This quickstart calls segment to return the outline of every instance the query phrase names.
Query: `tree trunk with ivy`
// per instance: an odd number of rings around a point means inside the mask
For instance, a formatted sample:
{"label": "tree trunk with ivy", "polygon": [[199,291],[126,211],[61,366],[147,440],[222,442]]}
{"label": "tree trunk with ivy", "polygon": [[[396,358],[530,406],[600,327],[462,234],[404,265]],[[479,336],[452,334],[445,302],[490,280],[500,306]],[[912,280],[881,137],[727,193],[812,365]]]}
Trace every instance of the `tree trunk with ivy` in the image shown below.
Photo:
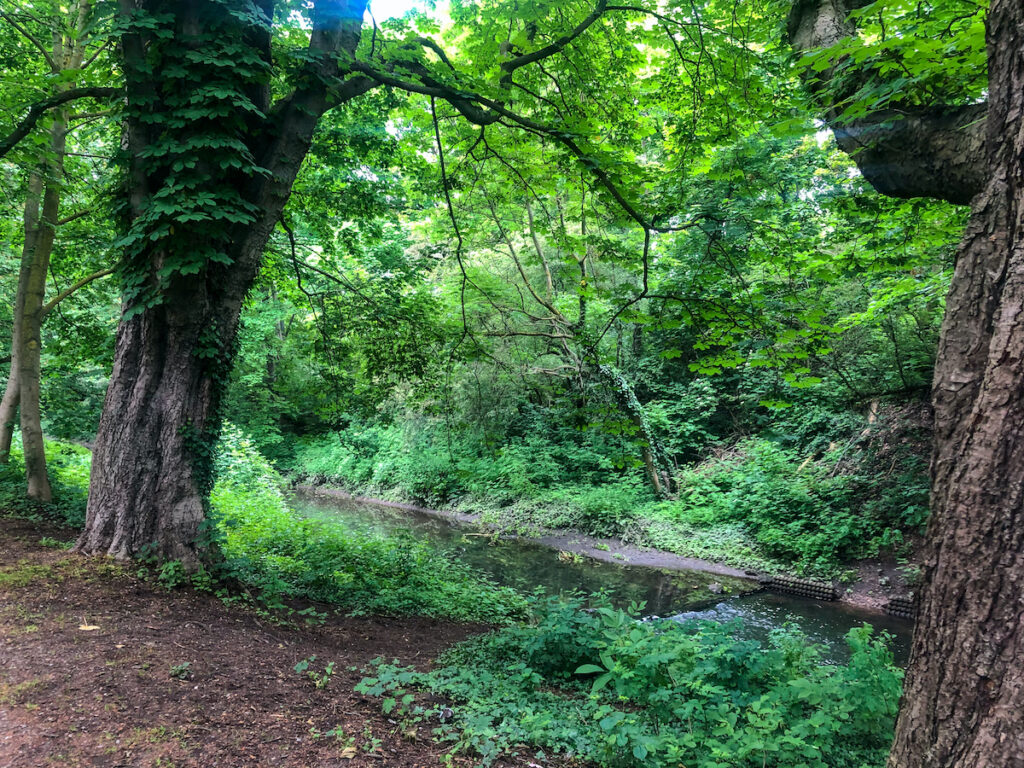
{"label": "tree trunk with ivy", "polygon": [[129,23],[122,39],[128,99],[127,140],[130,159],[126,183],[129,217],[124,264],[125,313],[118,331],[113,371],[96,439],[85,528],[77,544],[77,551],[128,558],[145,551],[194,567],[203,557],[200,536],[212,474],[212,454],[220,429],[220,401],[230,372],[241,305],[259,270],[264,248],[281,214],[320,117],[328,110],[370,89],[372,82],[339,69],[338,58],[355,53],[366,2],[316,2],[306,67],[294,92],[272,103],[270,86],[272,2],[252,4],[238,0],[200,0],[179,4],[171,13],[157,0],[121,0],[121,14]]}
{"label": "tree trunk with ivy", "polygon": [[[903,197],[928,196],[971,205],[971,219],[960,247],[943,325],[932,393],[936,424],[932,468],[932,516],[928,532],[924,583],[890,768],[1009,768],[1024,766],[1024,472],[1024,138],[1024,5],[1014,0],[994,0],[987,21],[989,88],[987,104],[919,109],[893,124],[892,114],[862,120],[855,126],[837,124],[835,112],[827,112],[842,147],[851,153],[867,180],[883,193]],[[799,51],[827,46],[856,31],[846,17],[854,2],[811,0],[795,4],[790,20],[790,40]]]}
{"label": "tree trunk with ivy", "polygon": [[639,437],[641,456],[648,481],[655,495],[661,498],[668,498],[675,490],[673,469],[664,449],[647,417],[645,410],[637,398],[632,385],[622,373],[606,365],[596,366],[601,377],[611,389],[616,402],[628,417]]}

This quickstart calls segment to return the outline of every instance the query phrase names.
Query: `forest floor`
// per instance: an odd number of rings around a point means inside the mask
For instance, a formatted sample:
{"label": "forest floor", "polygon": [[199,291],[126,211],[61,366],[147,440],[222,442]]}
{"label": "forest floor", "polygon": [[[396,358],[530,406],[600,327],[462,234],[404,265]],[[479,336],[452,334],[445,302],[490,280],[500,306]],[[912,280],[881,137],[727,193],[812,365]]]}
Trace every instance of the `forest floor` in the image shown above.
{"label": "forest floor", "polygon": [[[102,559],[81,557],[51,545],[74,538],[72,530],[0,516],[0,768],[41,768],[51,766],[153,767],[317,766],[323,768],[366,766],[437,766],[446,750],[431,740],[429,724],[407,732],[381,714],[380,702],[352,692],[363,666],[379,656],[424,668],[446,647],[488,627],[458,624],[418,617],[393,618],[329,616],[320,627],[284,626],[252,611],[189,589],[168,590],[136,577],[130,568]],[[316,654],[316,668],[334,661],[334,674],[323,690],[293,670],[294,664]]]}

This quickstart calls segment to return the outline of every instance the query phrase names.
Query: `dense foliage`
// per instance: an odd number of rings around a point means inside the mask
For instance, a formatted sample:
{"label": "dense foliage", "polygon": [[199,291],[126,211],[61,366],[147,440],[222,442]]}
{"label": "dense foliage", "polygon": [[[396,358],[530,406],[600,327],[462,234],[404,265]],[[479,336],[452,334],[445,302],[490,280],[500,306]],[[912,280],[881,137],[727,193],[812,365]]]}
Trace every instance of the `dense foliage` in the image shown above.
{"label": "dense foliage", "polygon": [[[531,623],[467,641],[446,654],[433,671],[419,672],[379,661],[357,690],[382,698],[383,711],[405,727],[441,720],[435,731],[453,753],[468,751],[481,755],[485,766],[506,751],[538,751],[537,756],[563,755],[603,766],[694,766],[698,768],[866,768],[883,765],[891,738],[902,676],[885,644],[866,627],[852,630],[846,638],[851,654],[847,665],[820,665],[818,651],[796,632],[780,630],[766,643],[737,639],[735,625],[711,623],[637,622],[636,614],[613,609],[600,598],[585,612],[583,600],[577,599],[535,601]],[[420,693],[426,690],[450,703],[430,705]]]}
{"label": "dense foliage", "polygon": [[[526,608],[522,596],[510,589],[496,586],[469,567],[431,550],[424,542],[407,537],[348,531],[338,524],[300,519],[288,509],[281,477],[234,427],[226,428],[217,452],[219,479],[211,494],[212,521],[206,534],[218,544],[218,556],[208,568],[190,577],[182,571],[180,562],[154,563],[152,574],[169,587],[188,582],[230,598],[249,593],[262,607],[283,610],[296,600],[315,600],[353,613],[418,614],[470,621],[501,622],[520,616]],[[12,463],[0,468],[0,509],[6,514],[54,519],[78,529],[83,524],[89,479],[90,453],[85,447],[61,442],[48,442],[55,501],[43,507],[23,499],[18,490],[24,478],[18,448],[12,454]]]}
{"label": "dense foliage", "polygon": [[[603,18],[541,67],[516,66],[513,106],[536,126],[563,125],[564,133],[528,130],[511,119],[475,126],[461,119],[460,106],[396,89],[377,89],[324,115],[243,313],[236,360],[222,410],[278,468],[291,476],[425,503],[479,511],[500,527],[519,530],[569,527],[732,562],[828,572],[848,561],[903,546],[924,524],[928,419],[915,419],[916,431],[899,430],[902,408],[914,410],[927,391],[961,211],[937,202],[888,200],[871,191],[807,115],[797,75],[817,58],[795,63],[778,35],[782,8],[737,7],[708,0],[688,10],[696,19],[618,11]],[[458,83],[489,98],[511,99],[498,72],[511,53],[561,39],[583,7],[456,2],[444,24],[419,15],[384,22],[363,56],[404,56],[426,34],[449,52],[450,72],[432,51],[416,59],[444,84]],[[111,362],[118,309],[114,282],[94,281],[65,298],[44,324],[41,398],[44,432],[56,438],[91,439]],[[865,34],[847,42],[852,61],[878,68],[882,100],[910,86],[924,94],[954,87],[934,79],[930,62],[944,50],[973,73],[978,13],[949,19],[896,3],[877,3],[862,14]],[[66,201],[83,211],[58,228],[52,277],[59,288],[104,265],[120,247],[104,193],[115,188],[116,112],[89,115],[71,132]],[[193,196],[209,162],[260,170],[211,144],[189,160],[181,147],[146,160],[166,172],[168,196],[135,221],[128,245],[133,253],[155,237],[174,240],[174,269],[188,271],[218,249],[222,232],[189,253],[191,216],[235,217],[231,185]],[[243,79],[220,88],[215,49],[191,70],[171,73],[167,98],[188,113],[176,90],[212,68],[214,131],[231,133],[250,110],[243,98],[235,115],[221,107],[264,76],[242,61]],[[11,205],[0,223],[3,306],[13,305],[21,208]],[[281,19],[282,76],[290,77],[306,35]],[[10,201],[25,197],[25,175],[14,172],[4,181]],[[29,169],[38,151],[28,142],[6,159]],[[134,297],[148,290],[134,266],[123,275]],[[906,35],[935,37],[928,49],[908,47]],[[35,78],[48,67],[43,60],[18,63]],[[5,92],[13,104],[28,100],[24,83]],[[4,51],[17,51],[18,31],[5,28]],[[213,24],[209,39],[231,49]]]}
{"label": "dense foliage", "polygon": [[238,431],[230,427],[224,432],[218,452],[219,478],[210,497],[216,538],[223,561],[219,566],[222,576],[234,579],[257,591],[267,603],[290,598],[307,598],[362,612],[391,614],[414,613],[477,621],[503,621],[523,611],[522,598],[513,590],[495,586],[468,567],[431,550],[427,543],[399,536],[347,531],[340,523],[301,519],[288,509],[281,488],[281,478]]}
{"label": "dense foliage", "polygon": [[[928,517],[929,391],[940,324],[965,210],[943,202],[887,199],[871,189],[808,107],[808,93],[827,104],[829,124],[985,99],[984,3],[856,2],[857,31],[826,50],[793,56],[784,31],[786,13],[810,3],[706,1],[611,6],[602,0],[460,0],[386,21],[347,19],[338,44],[321,46],[327,3],[137,3],[129,14],[109,3],[43,1],[0,8],[0,140],[36,120],[0,157],[0,332],[12,341],[0,353],[13,382],[34,219],[47,195],[63,202],[38,229],[53,239],[36,276],[37,326],[27,347],[41,366],[20,407],[41,405],[55,516],[81,527],[89,479],[91,442],[111,375],[117,322],[132,320],[148,339],[118,353],[151,364],[174,404],[134,401],[140,423],[161,422],[155,453],[181,444],[206,547],[194,585],[280,607],[312,599],[357,612],[413,613],[501,623],[527,612],[526,600],[412,538],[354,533],[289,511],[286,482],[332,483],[355,491],[474,512],[497,529],[528,534],[559,527],[744,566],[836,576],[864,557],[911,557]],[[607,765],[868,767],[882,764],[901,682],[882,643],[865,629],[850,633],[851,663],[829,668],[798,635],[781,632],[765,645],[737,639],[731,626],[638,623],[629,613],[573,601],[532,605],[532,621],[462,645],[429,674],[382,664],[362,689],[383,696],[388,715],[414,721],[440,716],[439,736],[488,760],[520,745]],[[0,467],[0,508],[36,515],[20,491],[35,462],[29,436]],[[186,579],[184,564],[151,560],[142,565],[168,587]],[[37,114],[41,102],[74,86],[97,86],[90,96]],[[446,698],[455,711],[423,709],[421,690]],[[56,56],[65,39],[82,50],[70,67]],[[10,432],[15,406],[7,396],[3,428]],[[197,413],[175,423],[193,394]]]}

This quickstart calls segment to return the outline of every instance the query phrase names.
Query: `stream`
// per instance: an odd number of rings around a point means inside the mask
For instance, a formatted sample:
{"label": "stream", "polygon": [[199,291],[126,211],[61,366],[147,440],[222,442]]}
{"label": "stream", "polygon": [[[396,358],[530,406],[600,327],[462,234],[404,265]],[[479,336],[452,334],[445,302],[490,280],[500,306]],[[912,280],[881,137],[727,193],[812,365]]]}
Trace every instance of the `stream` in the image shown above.
{"label": "stream", "polygon": [[896,662],[904,666],[908,657],[912,624],[908,621],[865,611],[840,603],[831,603],[766,592],[742,594],[757,585],[747,581],[700,571],[649,567],[568,555],[550,546],[524,538],[508,537],[496,539],[481,532],[478,526],[426,511],[392,507],[349,498],[299,494],[290,499],[292,508],[303,517],[340,522],[350,529],[382,533],[409,532],[481,571],[497,583],[528,592],[539,586],[555,594],[575,589],[589,592],[608,590],[614,604],[624,608],[634,601],[645,601],[644,614],[679,619],[741,620],[745,637],[764,639],[773,630],[793,624],[812,641],[826,646],[825,662],[842,663],[849,657],[843,637],[852,628],[867,623],[890,634]]}

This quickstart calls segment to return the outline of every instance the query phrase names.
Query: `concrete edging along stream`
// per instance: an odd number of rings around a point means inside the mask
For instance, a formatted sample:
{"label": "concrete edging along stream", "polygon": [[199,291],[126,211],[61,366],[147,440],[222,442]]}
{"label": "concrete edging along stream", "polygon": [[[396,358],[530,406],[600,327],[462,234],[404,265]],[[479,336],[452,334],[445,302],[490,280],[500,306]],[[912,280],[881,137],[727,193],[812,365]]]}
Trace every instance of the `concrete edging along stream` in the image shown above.
{"label": "concrete edging along stream", "polygon": [[[697,571],[751,582],[752,588],[747,594],[763,590],[794,595],[807,599],[842,603],[870,613],[885,614],[910,620],[916,617],[916,603],[914,593],[890,595],[887,600],[865,599],[863,594],[839,589],[835,583],[802,578],[790,573],[769,573],[737,568],[716,562],[627,544],[612,538],[601,538],[574,531],[559,531],[536,537],[502,534],[506,537],[540,544],[558,550],[617,565],[677,571]],[[407,511],[461,524],[483,526],[478,515],[448,510],[437,510],[416,505],[356,495],[338,488],[295,483],[293,490],[315,497],[333,498],[377,505]]]}

